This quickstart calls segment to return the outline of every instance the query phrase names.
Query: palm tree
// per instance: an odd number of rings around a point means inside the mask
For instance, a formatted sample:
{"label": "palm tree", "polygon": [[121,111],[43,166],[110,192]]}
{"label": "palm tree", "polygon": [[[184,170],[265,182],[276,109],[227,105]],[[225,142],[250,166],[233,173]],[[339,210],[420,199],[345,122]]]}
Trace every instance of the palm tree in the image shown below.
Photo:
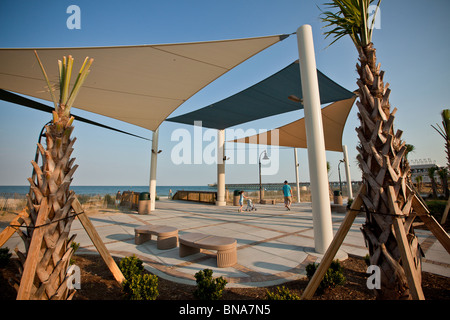
{"label": "palm tree", "polygon": [[409,152],[410,153],[415,151],[415,146],[410,144],[406,144],[405,147],[406,145],[405,159],[408,159]]}
{"label": "palm tree", "polygon": [[[380,5],[380,0],[375,6],[375,13],[370,20],[369,7],[375,0],[334,0],[325,4],[331,11],[322,12],[321,18],[331,30],[325,32],[326,37],[334,38],[332,43],[347,35],[351,38],[359,54],[359,63],[355,64],[359,76],[357,80],[359,101],[356,102],[359,112],[360,126],[356,129],[359,140],[357,160],[363,173],[362,179],[366,189],[365,194],[361,195],[366,213],[366,220],[362,229],[369,248],[371,264],[380,266],[381,272],[381,290],[376,290],[377,298],[382,299],[407,299],[411,297],[405,272],[403,268],[395,232],[392,226],[397,214],[394,210],[392,203],[397,203],[407,219],[412,209],[408,207],[410,199],[406,197],[408,190],[404,182],[408,181],[410,170],[409,164],[405,157],[407,149],[405,142],[401,141],[402,130],[394,131],[393,123],[396,109],[391,110],[389,99],[390,92],[389,85],[384,82],[385,74],[380,65],[376,60],[376,50],[372,42],[372,35],[375,17]],[[419,276],[421,268],[417,241],[411,224],[407,224],[406,232],[415,263],[416,272]]]}
{"label": "palm tree", "polygon": [[437,171],[440,178],[444,195],[447,200],[449,198],[448,179],[448,170],[446,167],[442,167]]}
{"label": "palm tree", "polygon": [[64,299],[71,298],[75,291],[68,287],[68,281],[67,270],[73,251],[71,244],[74,237],[69,238],[70,228],[74,217],[71,206],[75,198],[74,192],[69,190],[73,175],[78,166],[74,164],[75,159],[70,158],[76,138],[71,139],[74,117],[70,116],[70,110],[81,87],[89,72],[93,59],[86,58],[71,91],[69,87],[74,60],[71,56],[63,58],[63,61],[58,61],[59,71],[59,100],[54,93],[54,89],[36,52],[35,53],[49,89],[55,108],[52,121],[45,126],[46,146],[38,144],[38,148],[43,161],[40,167],[34,160],[32,163],[34,170],[33,178],[29,178],[30,188],[27,204],[28,217],[25,222],[27,230],[21,234],[26,249],[25,253],[18,252],[22,265],[21,279],[17,299]]}
{"label": "palm tree", "polygon": [[435,174],[438,168],[435,166],[428,168],[428,176],[430,177],[432,189],[433,197],[435,199],[439,198],[438,197],[437,186],[435,176]]}
{"label": "palm tree", "polygon": [[441,112],[442,122],[442,127],[437,124],[437,128],[432,125],[431,126],[443,137],[445,141],[445,145],[447,156],[447,166],[450,170],[450,109],[446,109]]}
{"label": "palm tree", "polygon": [[416,175],[415,181],[416,179],[417,189],[420,194],[422,185],[423,180],[423,176],[421,175],[417,176]]}
{"label": "palm tree", "polygon": [[[403,161],[408,161],[408,157],[410,153],[415,151],[415,146],[411,144],[405,144],[406,148],[406,149]],[[408,181],[412,186],[411,176],[411,173],[410,171],[407,177]]]}

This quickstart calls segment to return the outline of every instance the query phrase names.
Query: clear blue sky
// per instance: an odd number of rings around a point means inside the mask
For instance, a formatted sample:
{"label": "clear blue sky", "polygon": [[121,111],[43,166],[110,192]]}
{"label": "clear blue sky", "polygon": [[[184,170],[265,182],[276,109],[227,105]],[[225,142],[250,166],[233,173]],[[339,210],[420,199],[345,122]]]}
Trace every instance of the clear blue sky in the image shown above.
{"label": "clear blue sky", "polygon": [[[292,33],[302,24],[312,24],[315,44],[317,67],[328,76],[349,90],[355,90],[357,53],[350,39],[344,39],[326,49],[331,40],[325,40],[317,6],[327,1],[278,0],[176,1],[47,1],[1,0],[0,5],[0,47],[64,47],[153,44],[217,40]],[[398,108],[394,128],[404,130],[403,139],[417,148],[409,159],[431,158],[440,166],[446,163],[443,139],[429,126],[441,122],[440,111],[449,107],[450,62],[448,58],[450,47],[449,27],[447,22],[450,2],[446,0],[419,1],[415,0],[381,1],[381,29],[375,30],[373,40],[382,69],[386,71],[385,79],[392,89],[391,105]],[[77,138],[74,154],[80,167],[75,174],[74,185],[148,185],[151,142],[81,123],[76,123],[74,134]],[[38,135],[42,127],[50,118],[49,114],[1,101],[0,106],[0,185],[26,185],[32,169],[30,162],[34,157]],[[298,58],[295,36],[291,36],[234,69],[198,93],[176,110],[172,115],[179,115],[202,107],[242,90],[279,70]],[[203,185],[216,182],[216,165],[174,165],[170,159],[171,151],[177,142],[170,141],[171,133],[177,128],[184,128],[193,132],[193,127],[165,122],[160,128],[159,149],[163,150],[158,159],[158,185]],[[353,181],[362,177],[355,160],[357,139],[354,129],[359,125],[355,106],[349,116],[342,142],[348,146]],[[264,182],[295,181],[292,149],[282,148],[280,152],[280,168],[278,174],[263,177]],[[258,182],[258,165],[241,165],[226,165],[227,183]],[[73,113],[132,133],[151,138],[150,131],[115,120],[74,109]],[[242,128],[271,129],[303,117],[302,110],[242,125]],[[69,30],[66,26],[67,6],[77,4],[81,10],[81,30]],[[300,181],[309,181],[308,167],[306,150],[299,150]],[[327,151],[327,159],[331,164],[331,180],[337,180],[337,166],[342,154]],[[226,148],[236,148],[231,143]]]}

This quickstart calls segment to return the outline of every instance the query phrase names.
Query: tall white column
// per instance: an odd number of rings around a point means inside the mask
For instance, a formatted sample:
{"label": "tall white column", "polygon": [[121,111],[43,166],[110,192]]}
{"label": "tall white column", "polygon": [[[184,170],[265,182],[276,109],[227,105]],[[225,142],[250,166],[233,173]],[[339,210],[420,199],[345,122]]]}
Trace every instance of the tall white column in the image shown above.
{"label": "tall white column", "polygon": [[155,210],[156,184],[157,162],[158,148],[158,144],[159,128],[158,128],[153,132],[152,141],[151,163],[150,176],[150,210],[153,211]]}
{"label": "tall white column", "polygon": [[225,146],[225,130],[218,130],[217,141],[217,195],[216,206],[226,206],[225,191],[225,163],[224,158],[225,154],[224,150]]}
{"label": "tall white column", "polygon": [[347,183],[348,195],[348,199],[353,199],[352,187],[351,180],[349,164],[348,156],[347,147],[346,145],[343,145],[343,153],[345,165],[345,170]]}
{"label": "tall white column", "polygon": [[331,242],[333,237],[330,201],[329,197],[328,182],[326,159],[320,99],[312,31],[311,25],[303,25],[297,29],[297,35],[300,67],[300,71],[302,86],[306,133],[307,137],[308,155],[312,204],[315,251],[319,253],[324,253],[327,249]]}
{"label": "tall white column", "polygon": [[297,152],[297,148],[294,148],[294,153],[295,169],[296,181],[297,193],[297,197],[298,201],[296,202],[300,203],[301,202],[300,197],[299,177],[298,167],[299,167]]}

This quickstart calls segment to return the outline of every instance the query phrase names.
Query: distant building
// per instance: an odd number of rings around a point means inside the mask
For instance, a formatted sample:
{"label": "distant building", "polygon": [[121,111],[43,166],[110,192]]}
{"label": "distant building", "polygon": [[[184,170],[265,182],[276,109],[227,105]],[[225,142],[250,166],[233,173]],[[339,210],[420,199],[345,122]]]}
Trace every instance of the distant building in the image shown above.
{"label": "distant building", "polygon": [[[411,178],[413,183],[416,183],[416,177],[418,176],[422,176],[422,182],[425,183],[431,183],[431,180],[428,174],[428,169],[432,167],[440,168],[434,163],[423,163],[421,164],[415,164],[411,165]],[[436,170],[435,175],[435,181],[440,181]]]}

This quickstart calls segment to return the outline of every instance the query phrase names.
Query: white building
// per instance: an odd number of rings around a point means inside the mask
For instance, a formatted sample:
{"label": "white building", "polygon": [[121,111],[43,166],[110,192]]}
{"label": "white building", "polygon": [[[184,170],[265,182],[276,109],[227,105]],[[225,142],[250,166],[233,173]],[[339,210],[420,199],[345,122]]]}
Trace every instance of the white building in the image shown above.
{"label": "white building", "polygon": [[[428,173],[428,169],[432,167],[440,168],[434,163],[423,163],[421,164],[412,164],[411,167],[411,179],[413,183],[416,183],[416,177],[418,176],[422,176],[422,182],[425,183],[431,183],[431,180]],[[436,170],[435,175],[435,181],[438,182],[440,181]],[[410,163],[414,163],[413,161]]]}

